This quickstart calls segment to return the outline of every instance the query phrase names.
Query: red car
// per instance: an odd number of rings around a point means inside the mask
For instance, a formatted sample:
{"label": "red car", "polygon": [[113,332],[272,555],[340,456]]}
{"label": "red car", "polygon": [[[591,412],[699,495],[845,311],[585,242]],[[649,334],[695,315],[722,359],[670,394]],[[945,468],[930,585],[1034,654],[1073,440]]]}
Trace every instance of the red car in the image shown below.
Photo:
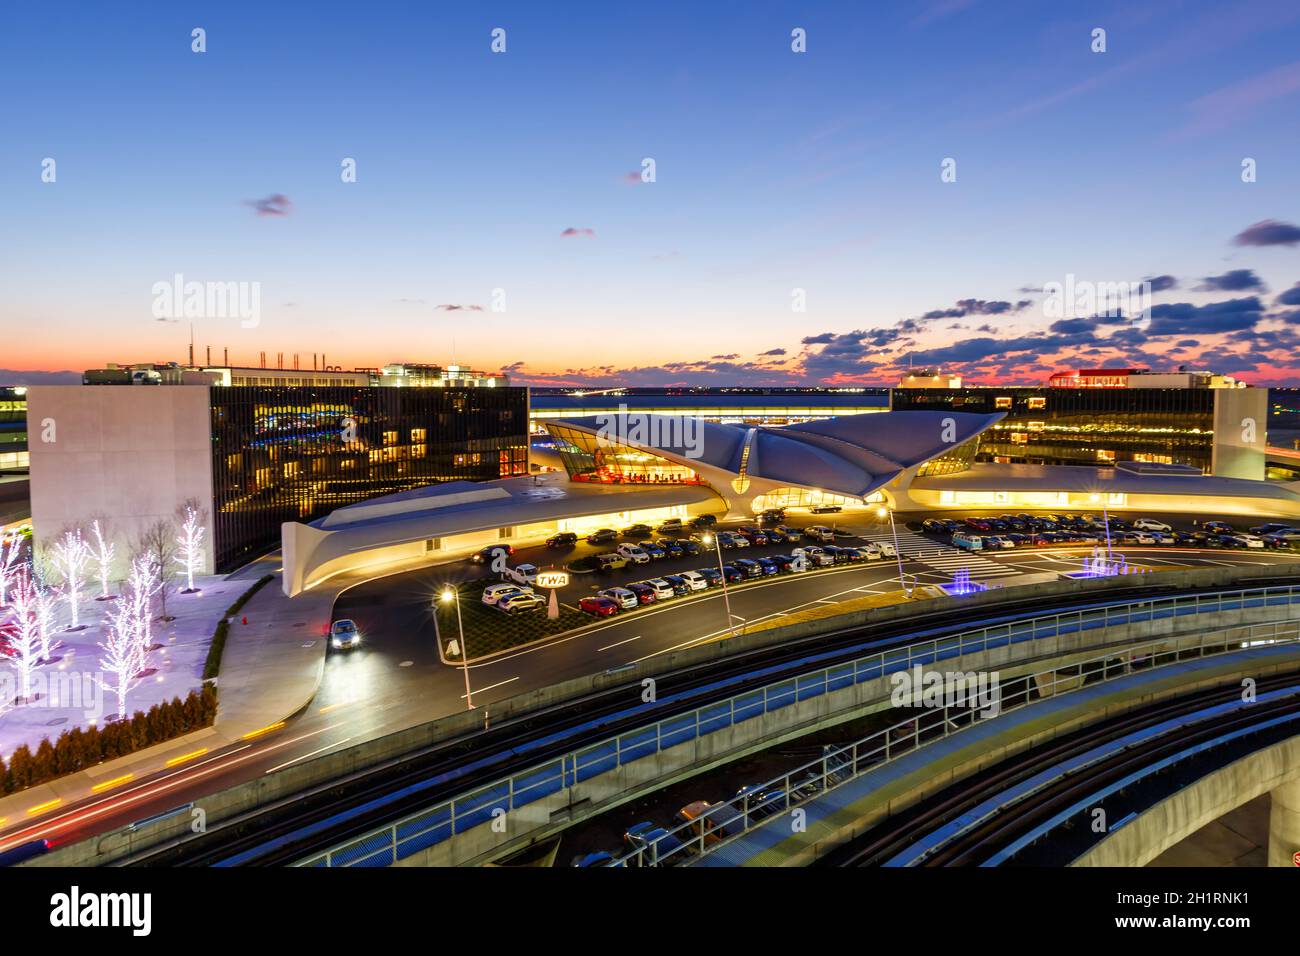
{"label": "red car", "polygon": [[596,596],[588,596],[580,599],[578,603],[579,610],[597,617],[609,617],[618,613],[619,607],[615,602],[607,598]]}

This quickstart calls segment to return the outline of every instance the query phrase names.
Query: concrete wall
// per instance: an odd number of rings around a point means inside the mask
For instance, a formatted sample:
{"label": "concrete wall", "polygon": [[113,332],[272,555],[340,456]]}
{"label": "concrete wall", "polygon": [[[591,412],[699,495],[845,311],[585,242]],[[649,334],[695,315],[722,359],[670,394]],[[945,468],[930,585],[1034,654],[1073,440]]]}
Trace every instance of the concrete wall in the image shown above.
{"label": "concrete wall", "polygon": [[1255,480],[1263,480],[1265,476],[1265,451],[1267,434],[1268,390],[1260,388],[1215,390],[1214,431],[1214,443],[1212,457],[1212,475]]}
{"label": "concrete wall", "polygon": [[[1073,866],[1143,866],[1166,850],[1225,814],[1267,792],[1300,781],[1300,735],[1260,750],[1203,777],[1157,804],[1110,834],[1073,862]],[[1284,860],[1276,858],[1271,844],[1269,866],[1293,866],[1290,855],[1300,847],[1288,847]]]}
{"label": "concrete wall", "polygon": [[176,509],[189,499],[197,499],[206,513],[205,573],[212,573],[212,480],[209,390],[207,386],[32,386],[28,392],[28,408],[32,519],[38,550],[70,527],[79,527],[88,536],[91,520],[98,517],[117,546],[117,573],[121,575],[143,529],[161,519],[177,524]]}

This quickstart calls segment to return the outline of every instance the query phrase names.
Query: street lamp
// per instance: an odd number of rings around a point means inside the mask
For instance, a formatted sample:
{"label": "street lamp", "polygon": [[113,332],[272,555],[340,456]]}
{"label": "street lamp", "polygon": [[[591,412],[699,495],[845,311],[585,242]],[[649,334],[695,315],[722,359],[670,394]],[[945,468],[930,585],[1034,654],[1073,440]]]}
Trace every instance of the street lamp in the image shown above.
{"label": "street lamp", "polygon": [[901,589],[910,597],[911,592],[907,585],[904,575],[902,558],[898,540],[896,526],[892,510],[882,505],[877,510],[877,517],[882,518],[888,516],[890,524],[898,570]]}
{"label": "street lamp", "polygon": [[458,590],[448,587],[442,593],[441,598],[444,603],[455,602],[459,637],[459,647],[464,675],[467,709],[474,710],[471,692],[468,665],[468,657],[458,596]]}
{"label": "street lamp", "polygon": [[736,633],[729,598],[727,578],[722,559],[720,542],[717,542],[715,535],[705,533],[700,540],[707,546],[713,543],[718,557],[718,563],[723,591],[725,608],[727,619],[727,625],[733,637]]}

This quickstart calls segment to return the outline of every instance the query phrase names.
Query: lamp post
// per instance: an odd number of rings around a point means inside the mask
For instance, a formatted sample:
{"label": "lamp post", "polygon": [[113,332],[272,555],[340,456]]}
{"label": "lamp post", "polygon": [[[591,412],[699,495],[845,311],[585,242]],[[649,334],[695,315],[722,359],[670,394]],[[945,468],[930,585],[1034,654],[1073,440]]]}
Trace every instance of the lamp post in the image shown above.
{"label": "lamp post", "polygon": [[702,542],[706,545],[713,544],[718,557],[718,563],[722,586],[728,627],[733,637],[736,633],[729,601],[729,595],[727,578],[722,559],[720,542],[718,542],[716,534],[712,535],[706,533],[702,537]]}
{"label": "lamp post", "polygon": [[897,564],[901,589],[910,597],[911,592],[906,583],[904,576],[903,565],[893,513],[891,508],[881,506],[877,511],[877,516],[883,518],[887,515],[889,519]]}
{"label": "lamp post", "polygon": [[442,593],[441,598],[444,603],[449,602],[455,602],[459,637],[459,648],[462,661],[466,694],[467,709],[474,710],[471,692],[468,665],[468,657],[458,596],[458,590],[448,587]]}

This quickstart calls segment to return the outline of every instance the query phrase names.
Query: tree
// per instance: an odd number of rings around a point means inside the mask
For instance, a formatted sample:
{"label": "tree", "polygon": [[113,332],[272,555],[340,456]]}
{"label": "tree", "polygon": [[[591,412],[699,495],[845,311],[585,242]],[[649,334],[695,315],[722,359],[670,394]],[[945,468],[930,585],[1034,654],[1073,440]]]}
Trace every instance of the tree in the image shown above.
{"label": "tree", "polygon": [[29,567],[25,567],[19,576],[12,592],[12,607],[15,617],[15,628],[10,639],[11,656],[10,664],[18,674],[20,687],[19,700],[27,702],[31,693],[31,676],[39,662],[38,653],[38,632],[36,598],[36,585]]}
{"label": "tree", "polygon": [[17,576],[19,566],[17,560],[23,545],[21,536],[14,534],[6,540],[0,540],[0,606],[4,606],[9,588]]}
{"label": "tree", "polygon": [[174,560],[182,566],[187,577],[187,585],[184,593],[194,593],[194,573],[203,569],[205,562],[203,543],[205,531],[201,511],[192,503],[187,503],[183,508],[183,516],[180,531],[176,538],[178,548]]}
{"label": "tree", "polygon": [[153,576],[157,581],[156,593],[160,600],[161,620],[170,620],[167,614],[166,600],[171,584],[167,571],[174,559],[176,543],[172,523],[165,519],[159,519],[151,524],[140,534],[136,557],[146,557],[153,569]]}
{"label": "tree", "polygon": [[135,560],[126,585],[126,592],[110,614],[106,623],[106,640],[98,645],[105,652],[99,663],[104,673],[115,675],[116,681],[112,685],[101,679],[99,684],[116,697],[118,715],[126,715],[126,697],[138,682],[147,665],[152,646],[149,631],[151,590],[154,582],[153,571],[146,557]]}
{"label": "tree", "polygon": [[68,529],[50,551],[52,566],[62,578],[70,612],[70,621],[69,630],[76,629],[79,625],[79,602],[86,566],[90,558],[90,549],[82,537],[80,529]]}
{"label": "tree", "polygon": [[43,662],[48,662],[53,652],[62,642],[52,642],[55,614],[55,607],[59,592],[43,583],[37,575],[33,575],[34,599],[34,610],[39,648],[39,659]]}
{"label": "tree", "polygon": [[96,541],[94,552],[94,557],[98,565],[99,577],[101,592],[100,598],[105,599],[109,597],[109,580],[111,568],[115,553],[115,547],[111,540],[106,539],[103,533],[100,521],[96,518],[92,523],[92,531]]}

